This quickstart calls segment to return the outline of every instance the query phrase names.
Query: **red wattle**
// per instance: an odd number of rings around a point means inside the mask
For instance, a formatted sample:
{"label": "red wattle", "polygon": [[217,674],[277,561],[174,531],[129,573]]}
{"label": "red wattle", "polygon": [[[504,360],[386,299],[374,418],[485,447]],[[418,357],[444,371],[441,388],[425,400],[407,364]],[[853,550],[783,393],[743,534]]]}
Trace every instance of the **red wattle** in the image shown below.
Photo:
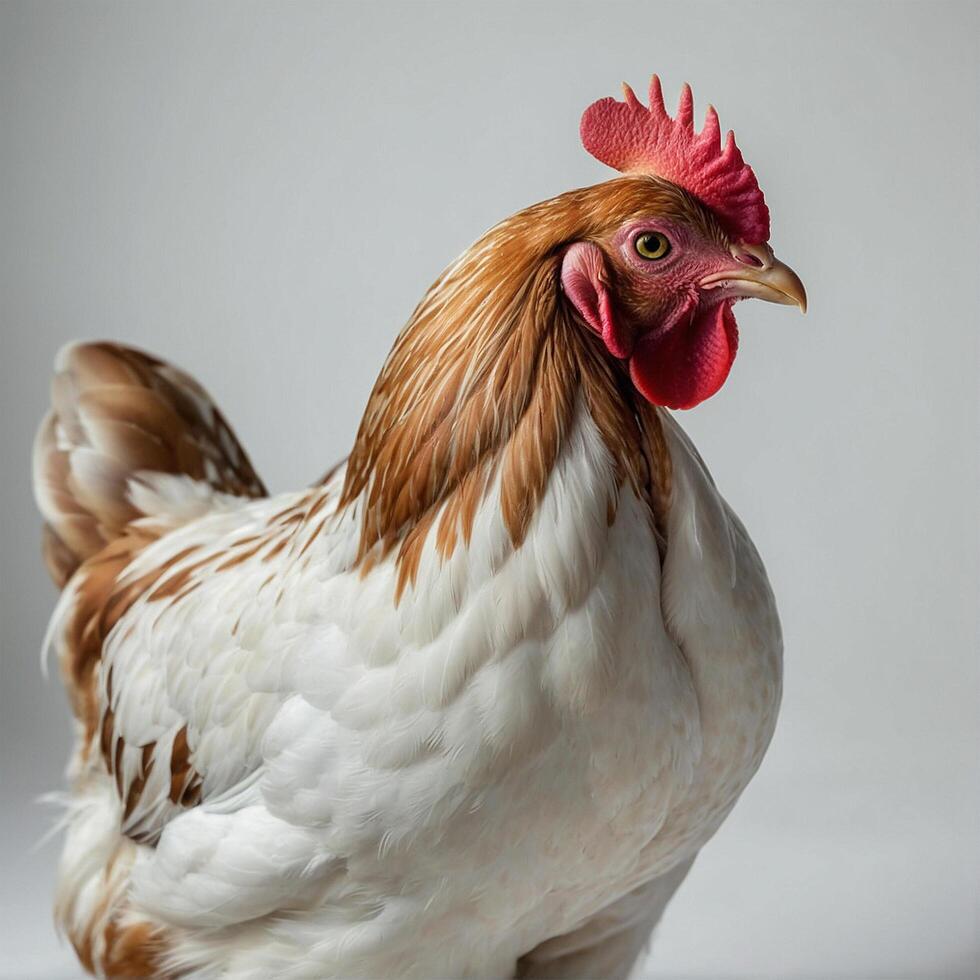
{"label": "red wattle", "polygon": [[639,340],[629,361],[631,378],[639,391],[652,403],[675,409],[691,408],[715,394],[728,376],[737,351],[738,335],[736,322],[729,302],[697,311],[691,323],[678,323],[661,336],[651,333]]}

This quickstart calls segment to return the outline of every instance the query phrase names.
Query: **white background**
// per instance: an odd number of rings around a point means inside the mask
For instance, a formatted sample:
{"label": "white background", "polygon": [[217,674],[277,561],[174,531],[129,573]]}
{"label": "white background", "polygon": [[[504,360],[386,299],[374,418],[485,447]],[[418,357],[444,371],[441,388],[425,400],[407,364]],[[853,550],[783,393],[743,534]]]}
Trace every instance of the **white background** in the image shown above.
{"label": "white background", "polygon": [[667,4],[627,4],[102,4],[4,3],[0,9],[0,327],[2,331],[2,811],[0,821],[0,973],[16,978],[77,975],[49,925],[55,845],[30,850],[55,815],[32,801],[58,784],[69,740],[66,706],[57,679],[42,683],[37,653],[54,594],[38,559],[39,526],[29,493],[29,450],[55,349],[70,337],[118,337],[169,357],[208,384],[273,489],[308,483],[348,449],[365,399],[395,333],[438,271],[486,227],[528,203],[611,176],[578,146],[578,114],[591,101],[658,70],[672,99],[684,79],[734,127],[772,206],[774,247],[807,281],[811,314],[755,304],[740,306],[741,354],[723,393],[682,418],[765,556],[785,620],[786,693],[779,729],[761,771],[670,907],[646,970],[660,978],[943,978],[977,976],[977,528],[978,6],[971,4]]}

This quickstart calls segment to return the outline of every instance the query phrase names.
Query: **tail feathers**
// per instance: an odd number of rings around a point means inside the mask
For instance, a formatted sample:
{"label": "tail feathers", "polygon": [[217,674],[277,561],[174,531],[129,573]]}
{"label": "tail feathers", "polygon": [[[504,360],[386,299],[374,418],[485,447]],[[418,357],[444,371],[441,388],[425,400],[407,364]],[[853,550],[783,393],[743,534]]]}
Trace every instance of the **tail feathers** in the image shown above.
{"label": "tail feathers", "polygon": [[102,342],[69,345],[57,355],[52,390],[52,408],[42,423],[35,442],[33,458],[35,498],[45,521],[43,554],[56,585],[63,586],[79,565],[125,531],[130,522],[142,516],[133,491],[150,473],[188,477],[224,493],[247,497],[265,497],[266,491],[239,442],[206,391],[185,373],[143,352],[114,343]]}

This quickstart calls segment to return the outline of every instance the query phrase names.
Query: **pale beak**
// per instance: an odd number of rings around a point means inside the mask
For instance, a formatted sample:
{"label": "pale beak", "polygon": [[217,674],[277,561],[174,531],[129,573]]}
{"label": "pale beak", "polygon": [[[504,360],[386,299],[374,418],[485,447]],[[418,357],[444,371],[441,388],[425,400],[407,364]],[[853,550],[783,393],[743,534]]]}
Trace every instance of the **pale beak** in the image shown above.
{"label": "pale beak", "polygon": [[807,308],[807,299],[803,283],[792,269],[777,259],[768,245],[748,245],[740,243],[732,247],[731,251],[736,263],[730,270],[710,275],[700,281],[701,288],[723,288],[727,296],[756,298],[771,302],[788,305],[797,305],[804,314]]}

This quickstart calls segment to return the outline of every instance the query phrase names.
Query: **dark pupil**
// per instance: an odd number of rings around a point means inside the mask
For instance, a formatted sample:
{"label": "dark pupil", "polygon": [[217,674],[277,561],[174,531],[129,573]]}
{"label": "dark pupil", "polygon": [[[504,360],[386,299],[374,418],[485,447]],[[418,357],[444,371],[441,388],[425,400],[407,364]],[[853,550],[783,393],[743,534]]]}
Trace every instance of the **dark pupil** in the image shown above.
{"label": "dark pupil", "polygon": [[659,236],[651,235],[646,235],[644,238],[644,246],[646,250],[653,253],[659,251],[661,247]]}

